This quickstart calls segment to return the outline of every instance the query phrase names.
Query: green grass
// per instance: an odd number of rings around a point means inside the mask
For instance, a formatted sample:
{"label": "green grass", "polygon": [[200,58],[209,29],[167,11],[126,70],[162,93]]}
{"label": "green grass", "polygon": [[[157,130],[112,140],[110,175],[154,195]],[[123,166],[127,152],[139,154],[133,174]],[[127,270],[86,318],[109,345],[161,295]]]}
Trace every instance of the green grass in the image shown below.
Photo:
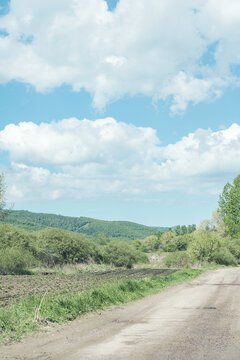
{"label": "green grass", "polygon": [[142,298],[147,295],[155,293],[168,286],[190,280],[201,274],[203,270],[189,270],[179,270],[165,277],[156,276],[149,279],[135,280],[124,280],[116,283],[106,284],[101,287],[85,291],[55,296],[51,296],[47,295],[42,297],[38,296],[29,296],[19,301],[8,307],[0,308],[0,341],[16,340],[19,339],[29,333],[36,331],[49,322],[62,323],[72,320],[88,312],[107,308],[113,305],[118,305]]}

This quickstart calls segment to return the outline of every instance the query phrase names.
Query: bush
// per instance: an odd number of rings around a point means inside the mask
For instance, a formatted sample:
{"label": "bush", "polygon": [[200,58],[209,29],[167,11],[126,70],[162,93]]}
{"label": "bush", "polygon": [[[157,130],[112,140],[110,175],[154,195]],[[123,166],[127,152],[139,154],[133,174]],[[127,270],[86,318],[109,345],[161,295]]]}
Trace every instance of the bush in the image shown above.
{"label": "bush", "polygon": [[146,253],[159,250],[161,247],[162,249],[162,243],[161,238],[162,232],[160,232],[153,235],[149,236],[142,240],[138,239],[133,241],[132,244],[135,248],[135,249]]}
{"label": "bush", "polygon": [[168,244],[173,243],[175,243],[177,239],[177,235],[173,232],[172,231],[168,231],[164,233],[161,237],[162,244],[165,251],[165,248]]}
{"label": "bush", "polygon": [[228,248],[222,247],[221,247],[214,253],[213,260],[218,264],[227,265],[237,265],[238,262],[236,258],[230,251]]}
{"label": "bush", "polygon": [[174,252],[167,255],[163,260],[163,264],[167,266],[168,267],[172,267],[181,268],[189,266],[191,261],[190,262],[190,257],[188,253],[185,251],[180,251],[178,252]]}
{"label": "bush", "polygon": [[182,236],[180,236],[182,235],[178,236],[177,235],[176,244],[177,251],[183,251],[187,250],[188,245],[191,239],[191,235],[187,234]]}
{"label": "bush", "polygon": [[36,261],[30,252],[27,251],[22,249],[12,248],[6,248],[5,250],[1,249],[0,252],[0,274],[4,275],[11,274],[22,274],[27,273],[27,269],[32,266],[36,263]]}
{"label": "bush", "polygon": [[169,243],[165,245],[164,250],[166,252],[175,252],[179,249],[177,249],[177,244],[175,243]]}
{"label": "bush", "polygon": [[44,264],[49,265],[72,263],[87,263],[91,259],[95,260],[99,260],[100,255],[97,246],[91,241],[87,239],[85,235],[81,234],[67,232],[63,230],[55,228],[51,228],[40,231],[38,235],[39,257]]}
{"label": "bush", "polygon": [[35,241],[35,237],[34,233],[31,233],[15,226],[7,224],[0,224],[0,249],[4,249],[10,247],[28,250],[34,254],[35,252],[35,248],[34,244],[36,240]]}
{"label": "bush", "polygon": [[240,261],[240,240],[238,237],[237,239],[233,239],[228,241],[227,246],[231,253],[238,261],[239,263]]}
{"label": "bush", "polygon": [[159,237],[155,235],[151,235],[144,239],[143,244],[143,246],[146,246],[149,252],[150,251],[155,251],[161,248],[162,247],[162,243],[160,235]]}
{"label": "bush", "polygon": [[192,258],[197,260],[200,262],[210,262],[214,261],[214,254],[220,249],[221,245],[220,239],[219,238],[216,234],[212,233],[205,231],[207,232],[201,232],[200,234],[196,234],[194,238],[189,247],[189,253],[191,254]]}
{"label": "bush", "polygon": [[183,251],[187,250],[187,247],[189,243],[191,240],[191,235],[188,234],[184,235],[180,235],[176,236],[175,233],[167,232],[165,236],[165,233],[162,237],[163,241],[164,241],[164,245],[163,247],[165,252],[170,252]]}
{"label": "bush", "polygon": [[136,261],[135,263],[142,264],[146,264],[150,263],[148,256],[144,253],[140,251],[136,251],[135,253],[135,257]]}
{"label": "bush", "polygon": [[117,267],[123,267],[132,268],[133,264],[140,262],[144,262],[144,263],[148,262],[148,259],[146,255],[142,253],[137,251],[130,245],[125,242],[119,241],[113,241],[106,246],[105,247],[103,257],[103,261],[108,264],[111,264]]}

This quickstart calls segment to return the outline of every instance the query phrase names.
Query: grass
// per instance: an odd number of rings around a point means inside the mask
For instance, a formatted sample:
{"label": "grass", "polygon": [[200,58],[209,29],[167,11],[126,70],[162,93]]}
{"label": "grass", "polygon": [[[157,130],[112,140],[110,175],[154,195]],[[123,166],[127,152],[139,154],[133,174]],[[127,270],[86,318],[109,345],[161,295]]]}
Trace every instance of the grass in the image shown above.
{"label": "grass", "polygon": [[0,276],[0,306],[7,306],[21,299],[31,295],[37,296],[42,296],[47,293],[50,295],[55,296],[66,293],[81,292],[98,287],[102,287],[104,283],[111,283],[128,279],[135,280],[150,278],[157,275],[166,276],[175,271],[174,269],[154,269],[146,268],[148,269],[141,268],[143,269],[119,269],[100,271],[89,271],[65,274],[61,272],[52,272],[39,273],[30,276],[26,275],[12,275]]}
{"label": "grass", "polygon": [[117,269],[117,268],[111,265],[105,264],[97,264],[93,263],[91,264],[75,264],[57,265],[53,267],[48,268],[48,267],[41,266],[43,267],[36,267],[32,269],[31,269],[30,273],[33,274],[50,273],[54,273],[62,275],[73,275],[81,273],[87,273],[91,272],[105,271]]}
{"label": "grass", "polygon": [[134,280],[124,280],[114,283],[108,283],[99,288],[78,292],[61,295],[53,296],[45,294],[42,296],[28,296],[7,307],[0,308],[0,340],[5,342],[11,340],[17,340],[28,334],[38,330],[48,323],[63,323],[74,319],[88,312],[107,308],[113,305],[118,305],[142,298],[147,295],[155,293],[168,286],[180,283],[194,278],[201,274],[204,270],[189,269],[187,270],[179,270],[165,277],[159,276],[155,276],[148,279]]}

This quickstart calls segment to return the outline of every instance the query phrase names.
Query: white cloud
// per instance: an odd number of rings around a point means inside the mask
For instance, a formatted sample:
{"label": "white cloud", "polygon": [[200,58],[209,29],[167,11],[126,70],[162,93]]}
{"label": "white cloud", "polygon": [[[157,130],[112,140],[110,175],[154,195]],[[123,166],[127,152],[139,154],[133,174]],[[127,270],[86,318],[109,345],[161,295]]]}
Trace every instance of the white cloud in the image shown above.
{"label": "white cloud", "polygon": [[95,121],[90,121],[86,119],[80,121],[75,118],[70,118],[59,122],[45,123],[38,125],[31,122],[23,122],[18,125],[11,124],[6,126],[4,130],[0,133],[0,148],[9,151],[12,160],[20,162],[24,161],[28,164],[60,165],[86,163],[97,163],[114,162],[116,157],[120,161],[127,162],[132,165],[139,157],[151,158],[156,150],[156,145],[159,141],[156,135],[156,131],[151,128],[143,128],[116,122],[113,118],[100,119]]}
{"label": "white cloud", "polygon": [[196,78],[192,76],[187,76],[182,70],[162,91],[162,98],[172,95],[173,99],[173,103],[170,108],[172,112],[181,112],[185,111],[189,102],[196,104],[203,101],[208,101],[220,97],[222,94],[222,89],[227,85],[227,81],[220,78],[205,79],[203,78]]}
{"label": "white cloud", "polygon": [[189,134],[176,143],[162,146],[155,130],[151,128],[144,128],[119,122],[112,118],[101,119],[93,121],[70,118],[57,122],[37,124],[29,122],[7,125],[0,133],[0,150],[9,152],[11,166],[7,171],[7,180],[11,200],[14,201],[14,197],[23,197],[27,199],[87,198],[111,195],[122,198],[156,196],[162,192],[173,190],[198,193],[202,191],[212,194],[220,190],[226,179],[231,180],[240,170],[239,160],[240,156],[240,125],[234,124],[226,129],[214,132],[210,129],[206,130],[201,129]]}
{"label": "white cloud", "polygon": [[192,177],[197,176],[205,176],[210,178],[213,174],[215,176],[228,173],[238,173],[240,170],[239,160],[240,152],[240,125],[234,124],[226,130],[224,130],[213,132],[209,129],[207,130],[199,129],[194,133],[192,133],[185,137],[175,144],[170,144],[164,148],[163,153],[166,158],[168,163],[167,167],[168,175],[172,177],[176,175],[183,177],[188,176]]}
{"label": "white cloud", "polygon": [[[240,52],[239,43],[240,31],[239,0],[164,0],[160,1],[150,0],[120,0],[114,12],[109,12],[105,0],[39,0],[11,0],[10,12],[0,18],[0,27],[8,32],[9,36],[0,38],[0,82],[4,83],[14,79],[31,84],[40,92],[65,84],[70,84],[75,92],[83,88],[93,94],[94,107],[103,108],[108,101],[115,100],[127,94],[134,95],[139,93],[159,99],[172,98],[172,111],[183,111],[189,102],[196,103],[220,96],[225,87],[234,84],[239,85],[239,80],[231,70],[233,65],[240,65]],[[213,53],[214,62],[201,60],[211,44],[217,44]]]}

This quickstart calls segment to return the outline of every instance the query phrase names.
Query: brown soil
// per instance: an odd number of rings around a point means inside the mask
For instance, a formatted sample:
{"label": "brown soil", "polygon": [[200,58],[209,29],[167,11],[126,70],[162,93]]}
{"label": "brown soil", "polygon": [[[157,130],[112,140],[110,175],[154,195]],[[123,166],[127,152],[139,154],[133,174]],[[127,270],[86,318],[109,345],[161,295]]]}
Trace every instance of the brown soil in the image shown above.
{"label": "brown soil", "polygon": [[0,306],[4,306],[20,298],[30,295],[38,295],[49,294],[53,295],[86,290],[95,287],[101,286],[105,283],[127,279],[137,279],[148,278],[155,275],[160,275],[165,276],[173,272],[173,270],[165,269],[152,269],[146,268],[148,269],[111,270],[102,272],[88,273],[81,273],[73,275],[62,275],[47,273],[35,275],[14,275],[0,276]]}

